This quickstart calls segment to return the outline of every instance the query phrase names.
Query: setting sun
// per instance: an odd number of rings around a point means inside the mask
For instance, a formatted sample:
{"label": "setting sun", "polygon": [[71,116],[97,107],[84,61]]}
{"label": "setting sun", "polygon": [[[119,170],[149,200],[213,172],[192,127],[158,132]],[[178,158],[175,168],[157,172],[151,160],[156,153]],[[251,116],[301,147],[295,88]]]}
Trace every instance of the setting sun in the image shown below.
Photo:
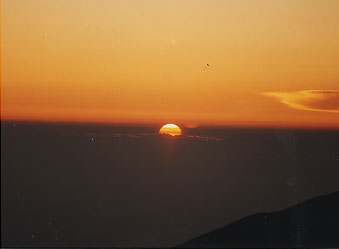
{"label": "setting sun", "polygon": [[182,131],[181,130],[177,125],[173,124],[165,124],[167,125],[163,125],[159,131],[159,134],[164,134],[173,136],[182,135]]}

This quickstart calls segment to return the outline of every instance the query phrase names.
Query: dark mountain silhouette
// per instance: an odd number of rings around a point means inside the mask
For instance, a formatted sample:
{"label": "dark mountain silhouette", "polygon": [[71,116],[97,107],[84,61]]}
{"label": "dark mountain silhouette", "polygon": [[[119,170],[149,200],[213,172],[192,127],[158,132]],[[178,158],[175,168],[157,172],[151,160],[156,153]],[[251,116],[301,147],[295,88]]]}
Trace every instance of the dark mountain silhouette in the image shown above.
{"label": "dark mountain silhouette", "polygon": [[281,211],[269,213],[261,213],[248,216],[231,224],[195,238],[177,247],[180,248],[193,248],[216,247],[320,247],[339,247],[339,192],[335,192],[327,195],[311,199]]}

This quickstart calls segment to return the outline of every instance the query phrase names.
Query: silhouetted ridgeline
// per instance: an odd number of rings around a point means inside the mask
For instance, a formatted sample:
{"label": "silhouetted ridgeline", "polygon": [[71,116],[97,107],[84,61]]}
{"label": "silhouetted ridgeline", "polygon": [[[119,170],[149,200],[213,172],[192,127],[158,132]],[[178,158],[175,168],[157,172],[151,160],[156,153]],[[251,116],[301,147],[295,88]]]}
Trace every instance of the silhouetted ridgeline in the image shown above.
{"label": "silhouetted ridgeline", "polygon": [[185,243],[178,247],[182,248],[227,247],[320,247],[339,247],[339,192],[335,192],[324,196],[314,198],[301,203],[279,212],[254,214],[237,221],[229,225],[200,236]]}

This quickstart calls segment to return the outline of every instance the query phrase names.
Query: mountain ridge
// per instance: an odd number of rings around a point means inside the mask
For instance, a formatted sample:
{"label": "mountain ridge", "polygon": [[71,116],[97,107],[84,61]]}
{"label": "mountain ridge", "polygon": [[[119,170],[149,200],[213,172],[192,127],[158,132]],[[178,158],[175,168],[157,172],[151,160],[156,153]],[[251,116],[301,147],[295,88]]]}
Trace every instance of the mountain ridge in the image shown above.
{"label": "mountain ridge", "polygon": [[280,211],[259,213],[247,216],[223,227],[214,230],[187,241],[176,247],[182,248],[227,247],[324,247],[339,247],[339,191],[328,194],[307,200]]}

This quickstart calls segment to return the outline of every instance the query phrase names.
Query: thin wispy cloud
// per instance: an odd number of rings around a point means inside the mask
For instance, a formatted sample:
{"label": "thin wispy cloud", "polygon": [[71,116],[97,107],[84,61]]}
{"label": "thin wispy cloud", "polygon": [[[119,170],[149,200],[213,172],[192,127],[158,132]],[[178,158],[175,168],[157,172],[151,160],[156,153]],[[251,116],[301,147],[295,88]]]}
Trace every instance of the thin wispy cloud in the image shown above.
{"label": "thin wispy cloud", "polygon": [[262,93],[263,95],[274,98],[274,99],[291,107],[296,109],[314,111],[339,113],[339,90],[302,90],[304,91],[284,92],[268,92]]}
{"label": "thin wispy cloud", "polygon": [[165,134],[166,135],[155,133],[89,133],[85,135],[91,140],[89,141],[94,141],[95,138],[100,138],[100,137],[116,139],[122,138],[125,139],[146,139],[153,138],[157,139],[165,137],[168,137],[172,139],[181,140],[200,140],[209,142],[214,141],[222,141],[225,139],[224,138],[212,136],[206,136],[186,135],[177,136],[173,137]]}

